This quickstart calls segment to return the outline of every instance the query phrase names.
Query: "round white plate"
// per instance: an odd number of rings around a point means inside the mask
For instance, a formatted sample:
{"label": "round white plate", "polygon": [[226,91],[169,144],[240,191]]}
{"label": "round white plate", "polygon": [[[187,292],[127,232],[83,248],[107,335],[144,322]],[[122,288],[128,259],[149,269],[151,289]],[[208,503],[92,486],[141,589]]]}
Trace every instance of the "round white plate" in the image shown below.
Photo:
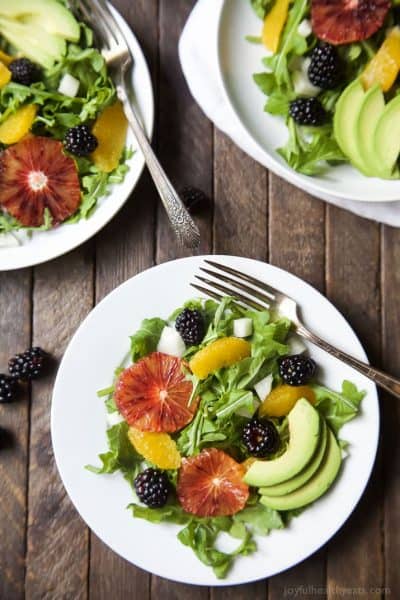
{"label": "round white plate", "polygon": [[[348,378],[366,392],[360,416],[343,428],[341,436],[350,442],[350,456],[344,460],[343,471],[333,489],[294,520],[287,529],[275,531],[267,537],[257,539],[258,549],[252,556],[239,558],[225,580],[218,580],[210,569],[197,560],[192,551],[178,542],[175,535],[180,528],[170,524],[155,525],[133,517],[126,507],[132,500],[132,491],[121,475],[94,475],[83,467],[88,464],[98,464],[97,455],[106,449],[106,414],[103,401],[96,396],[96,391],[110,385],[115,367],[119,365],[129,348],[129,336],[137,330],[143,318],[155,316],[166,317],[186,300],[197,295],[189,284],[203,262],[203,257],[191,257],[168,262],[137,275],[114,290],[88,316],[75,334],[64,355],[55,383],[51,417],[52,440],[56,462],[65,487],[78,512],[91,529],[114,551],[132,563],[157,575],[180,582],[203,585],[223,585],[244,583],[273,575],[302,561],[328,541],[350,515],[364,490],[374,464],[379,428],[379,415],[376,388],[370,381],[316,348],[309,348],[318,363],[322,381],[335,389],[340,389],[342,380]],[[365,352],[349,324],[330,302],[312,287],[291,274],[265,263],[238,257],[220,256],[214,258],[266,281],[294,297],[303,308],[306,323],[318,334],[360,359],[366,359]]]}
{"label": "round white plate", "polygon": [[[117,213],[129,197],[137,183],[144,167],[144,160],[142,154],[138,149],[133,133],[129,130],[127,140],[127,146],[132,148],[135,152],[132,158],[128,161],[129,169],[124,181],[110,188],[110,194],[98,200],[97,208],[87,220],[82,220],[74,224],[64,224],[53,230],[42,232],[35,232],[31,238],[26,239],[17,232],[17,237],[21,239],[22,243],[14,247],[0,247],[0,271],[15,269],[32,266],[55,258],[72,250],[86,241],[104,227]],[[135,104],[144,124],[148,137],[152,136],[154,120],[154,99],[151,79],[144,55],[138,42],[128,25],[115,9],[111,7],[116,18],[124,34],[133,57],[132,80],[132,86]]]}
{"label": "round white plate", "polygon": [[318,197],[326,198],[327,196],[364,201],[394,201],[400,199],[400,180],[392,181],[366,177],[349,165],[343,165],[329,168],[325,174],[311,177],[300,174],[290,168],[275,150],[285,144],[287,137],[287,129],[283,119],[264,113],[266,97],[258,88],[251,77],[254,73],[266,71],[261,59],[268,53],[262,45],[249,43],[245,38],[246,35],[260,35],[262,23],[252,9],[249,0],[225,0],[221,7],[217,44],[220,78],[227,100],[243,128],[251,137],[260,151],[262,164],[291,183]]}

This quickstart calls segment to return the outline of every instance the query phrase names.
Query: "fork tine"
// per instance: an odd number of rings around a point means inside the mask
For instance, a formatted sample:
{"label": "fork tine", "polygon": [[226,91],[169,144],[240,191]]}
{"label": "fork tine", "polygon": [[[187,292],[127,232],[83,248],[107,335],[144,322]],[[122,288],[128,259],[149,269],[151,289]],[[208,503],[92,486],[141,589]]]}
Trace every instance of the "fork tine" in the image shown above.
{"label": "fork tine", "polygon": [[212,276],[229,284],[233,284],[235,286],[246,293],[254,296],[258,299],[266,303],[270,307],[274,301],[271,297],[271,295],[266,295],[261,292],[250,287],[245,284],[230,277],[204,268],[200,266],[200,270]]}
{"label": "fork tine", "polygon": [[109,30],[110,30],[117,44],[127,50],[128,48],[125,38],[120,29],[106,2],[103,0],[91,0],[94,6],[102,17]]}
{"label": "fork tine", "polygon": [[271,297],[271,300],[276,300],[278,296],[282,296],[282,293],[271,286],[251,276],[241,272],[235,269],[207,259],[205,259],[205,262],[218,269],[226,272],[250,283],[262,289],[265,293]]}
{"label": "fork tine", "polygon": [[227,295],[231,296],[238,299],[248,305],[257,310],[262,310],[260,311],[266,310],[267,307],[260,304],[256,302],[252,299],[239,293],[235,290],[229,288],[211,280],[195,275],[195,278],[208,285],[215,288],[220,291]]}
{"label": "fork tine", "polygon": [[[195,283],[190,283],[191,287],[192,287],[201,292],[213,298],[218,301],[222,301],[223,297],[223,296],[209,289],[199,285],[193,284]],[[239,297],[235,297],[235,300],[237,300],[239,305],[244,307],[245,308],[256,308],[256,305],[253,305],[249,304],[249,301],[242,299],[244,300],[239,300]],[[260,306],[259,309],[264,310],[265,310],[265,308]]]}

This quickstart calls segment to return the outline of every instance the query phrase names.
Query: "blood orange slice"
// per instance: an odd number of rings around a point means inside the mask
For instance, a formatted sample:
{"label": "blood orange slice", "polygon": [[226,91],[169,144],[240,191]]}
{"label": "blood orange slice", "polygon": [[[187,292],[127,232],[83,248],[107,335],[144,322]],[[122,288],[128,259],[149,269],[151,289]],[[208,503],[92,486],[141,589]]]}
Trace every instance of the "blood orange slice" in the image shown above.
{"label": "blood orange slice", "polygon": [[312,0],[312,7],[311,11],[313,31],[318,38],[332,44],[345,44],[363,40],[369,38],[381,28],[391,5],[390,0]]}
{"label": "blood orange slice", "polygon": [[115,399],[118,409],[130,426],[143,431],[172,433],[181,429],[191,421],[197,406],[196,401],[188,406],[193,387],[192,383],[186,379],[182,369],[183,361],[179,358],[158,352],[154,352],[123,371],[119,378],[116,386]]}
{"label": "blood orange slice", "polygon": [[73,214],[77,209],[81,201],[81,192],[77,168],[74,160],[63,153],[63,146],[61,142],[40,136],[32,136],[21,141],[5,150],[0,157],[0,205],[23,225],[29,227],[36,227],[43,225],[45,207],[50,211],[53,225],[60,223]]}
{"label": "blood orange slice", "polygon": [[249,495],[249,488],[243,481],[243,477],[246,471],[245,465],[238,463],[223,451],[214,448],[210,448],[202,451],[199,455],[189,458],[183,459],[178,479],[177,492],[179,501],[186,512],[202,517],[226,516],[235,514],[244,508]]}

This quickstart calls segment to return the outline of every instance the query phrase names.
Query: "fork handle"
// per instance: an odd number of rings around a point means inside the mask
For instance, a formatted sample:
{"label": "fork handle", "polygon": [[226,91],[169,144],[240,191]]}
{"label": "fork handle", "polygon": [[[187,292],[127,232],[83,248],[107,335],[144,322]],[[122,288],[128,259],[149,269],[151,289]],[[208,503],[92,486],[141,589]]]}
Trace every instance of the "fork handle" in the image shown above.
{"label": "fork handle", "polygon": [[380,370],[369,365],[338,349],[308,330],[305,326],[299,324],[296,330],[298,334],[343,362],[358,371],[378,385],[396,397],[400,399],[400,380],[393,377]]}
{"label": "fork handle", "polygon": [[186,247],[193,249],[197,248],[200,243],[200,233],[196,225],[175,190],[158,160],[148,140],[137,115],[131,104],[124,86],[118,85],[116,88],[118,97],[121,101],[123,105],[124,111],[145,159],[146,164],[155,184],[171,224],[180,244]]}

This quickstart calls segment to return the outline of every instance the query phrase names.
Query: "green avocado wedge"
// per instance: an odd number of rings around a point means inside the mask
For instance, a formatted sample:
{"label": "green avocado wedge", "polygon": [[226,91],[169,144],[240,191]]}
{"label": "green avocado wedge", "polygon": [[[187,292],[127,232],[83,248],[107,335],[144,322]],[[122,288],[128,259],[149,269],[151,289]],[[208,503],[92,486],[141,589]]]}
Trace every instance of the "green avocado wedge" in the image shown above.
{"label": "green avocado wedge", "polygon": [[0,15],[2,16],[33,28],[44,30],[49,33],[70,41],[77,42],[80,36],[80,27],[78,23],[70,10],[57,0],[12,0],[8,2],[0,2]]}
{"label": "green avocado wedge", "polygon": [[310,462],[299,474],[288,480],[276,485],[267,487],[263,487],[258,490],[261,495],[272,496],[283,496],[299,488],[307,482],[312,477],[319,467],[324,457],[327,444],[328,432],[327,426],[324,420],[322,420],[322,429],[320,439],[315,453]]}
{"label": "green avocado wedge", "polygon": [[350,85],[348,85],[340,96],[336,106],[333,123],[334,127],[334,136],[339,146],[343,152],[356,167],[362,170],[363,161],[359,153],[356,135],[356,125],[359,114],[365,95],[363,87],[359,79],[355,79]]}
{"label": "green avocado wedge", "polygon": [[366,176],[376,176],[380,169],[379,161],[377,161],[377,154],[374,145],[374,133],[378,122],[385,108],[385,98],[379,85],[375,85],[365,93],[355,125],[355,140],[357,148],[357,155],[360,160],[360,166]]}
{"label": "green avocado wedge", "polygon": [[307,400],[303,398],[298,400],[288,416],[289,442],[286,451],[276,459],[270,460],[256,460],[251,466],[243,479],[248,485],[259,487],[275,485],[292,478],[296,475],[308,464],[315,452],[321,432],[321,420],[319,414]]}
{"label": "green avocado wedge", "polygon": [[395,96],[386,106],[378,121],[376,126],[373,140],[373,144],[376,155],[376,161],[379,167],[379,176],[386,179],[392,178],[395,174],[395,167],[400,151],[400,96]]}
{"label": "green avocado wedge", "polygon": [[300,508],[313,502],[325,493],[330,487],[334,481],[339,471],[341,464],[341,451],[333,433],[329,429],[328,442],[324,458],[319,468],[312,478],[301,487],[288,494],[280,496],[261,496],[260,501],[262,504],[272,509],[285,511]]}

